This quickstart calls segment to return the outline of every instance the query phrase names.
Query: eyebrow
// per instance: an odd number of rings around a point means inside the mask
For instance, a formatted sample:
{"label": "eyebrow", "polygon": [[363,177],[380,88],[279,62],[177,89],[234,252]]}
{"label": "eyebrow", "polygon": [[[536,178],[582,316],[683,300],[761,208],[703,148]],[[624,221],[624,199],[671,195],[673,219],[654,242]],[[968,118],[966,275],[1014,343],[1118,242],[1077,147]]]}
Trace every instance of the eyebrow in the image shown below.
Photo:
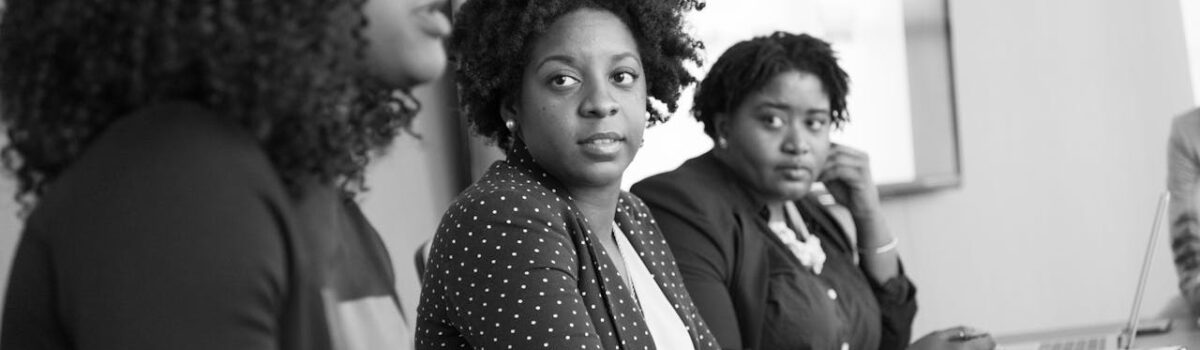
{"label": "eyebrow", "polygon": [[759,109],[768,108],[786,110],[790,111],[793,108],[789,105],[784,103],[769,101],[764,101],[755,105],[755,109]]}
{"label": "eyebrow", "polygon": [[547,63],[555,61],[561,62],[569,65],[573,64],[576,60],[572,57],[567,55],[557,54],[559,55],[552,55],[542,58],[538,63],[535,68],[535,70],[539,70]]}
{"label": "eyebrow", "polygon": [[[561,62],[570,65],[574,64],[576,60],[573,56],[561,54],[547,56],[541,59],[536,66],[534,70],[541,69],[546,64],[550,62]],[[624,59],[632,59],[637,62],[640,67],[641,63],[642,63],[639,56],[635,53],[631,52],[627,52],[613,55],[610,61],[617,62]]]}
{"label": "eyebrow", "polygon": [[[793,110],[792,106],[784,103],[771,101],[765,101],[760,103],[755,106],[756,109],[769,108],[791,111]],[[828,109],[822,108],[808,108],[802,111],[806,114],[824,113],[828,114],[832,112]]]}
{"label": "eyebrow", "polygon": [[614,55],[612,58],[612,62],[616,62],[628,58],[632,59],[637,62],[640,67],[641,63],[640,56],[635,53],[631,52],[625,52],[620,54]]}

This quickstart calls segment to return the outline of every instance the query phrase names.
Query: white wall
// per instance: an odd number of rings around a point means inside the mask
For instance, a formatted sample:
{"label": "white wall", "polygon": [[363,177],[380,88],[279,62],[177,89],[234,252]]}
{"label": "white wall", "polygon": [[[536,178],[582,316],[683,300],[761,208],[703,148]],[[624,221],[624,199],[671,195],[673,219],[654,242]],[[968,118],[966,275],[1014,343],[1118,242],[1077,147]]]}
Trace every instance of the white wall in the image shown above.
{"label": "white wall", "polygon": [[1180,0],[1181,11],[1182,17],[1190,60],[1190,71],[1193,88],[1194,100],[1197,105],[1200,105],[1200,0]]}
{"label": "white wall", "polygon": [[396,274],[397,288],[409,321],[415,321],[416,306],[419,300],[420,288],[414,264],[414,253],[423,242],[432,237],[444,211],[460,190],[458,152],[458,120],[450,113],[453,109],[445,94],[437,93],[447,88],[442,85],[421,88],[416,92],[424,107],[414,124],[414,130],[423,137],[419,140],[410,136],[401,136],[386,155],[376,160],[368,171],[369,192],[364,195],[361,207],[388,247]]}
{"label": "white wall", "polygon": [[[1170,118],[1193,106],[1178,0],[1007,0],[1003,1],[950,1],[959,126],[965,184],[959,189],[889,201],[884,206],[891,224],[900,236],[907,270],[918,285],[920,309],[915,327],[919,333],[966,322],[998,333],[1122,320],[1128,313],[1158,194],[1165,189],[1165,152]],[[1165,231],[1158,243],[1143,314],[1155,315],[1177,292]]]}

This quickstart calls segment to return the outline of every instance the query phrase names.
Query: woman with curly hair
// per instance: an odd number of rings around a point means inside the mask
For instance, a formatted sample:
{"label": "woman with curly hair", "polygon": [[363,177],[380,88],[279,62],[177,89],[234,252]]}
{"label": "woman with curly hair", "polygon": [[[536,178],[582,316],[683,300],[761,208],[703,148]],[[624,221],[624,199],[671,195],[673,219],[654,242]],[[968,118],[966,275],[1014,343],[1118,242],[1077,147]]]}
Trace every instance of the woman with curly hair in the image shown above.
{"label": "woman with curly hair", "polygon": [[[715,349],[717,345],[692,304],[670,251],[641,200],[619,189],[623,173],[640,148],[644,128],[674,111],[681,87],[694,81],[683,63],[697,60],[698,43],[683,32],[682,12],[700,6],[691,0],[474,0],[462,6],[451,44],[462,56],[457,60],[463,109],[478,133],[494,140],[506,151],[507,159],[495,163],[479,181],[464,191],[448,209],[434,238],[418,312],[417,349]],[[650,107],[650,98],[664,103],[666,112]]]}
{"label": "woman with curly hair", "polygon": [[446,62],[442,41],[451,28],[442,11],[444,0],[274,0],[252,1],[178,0],[74,1],[60,0],[8,0],[0,27],[0,115],[11,141],[3,150],[3,163],[19,179],[18,199],[28,212],[8,284],[0,349],[301,349],[362,348],[394,345],[407,336],[393,286],[390,263],[379,238],[354,205],[353,194],[362,188],[363,170],[372,152],[384,148],[409,122],[416,110],[406,91],[439,75]]}
{"label": "woman with curly hair", "polygon": [[[780,32],[736,43],[718,58],[696,92],[693,112],[715,144],[710,152],[689,160],[675,170],[636,183],[631,191],[644,198],[678,257],[684,282],[723,349],[987,349],[996,345],[988,335],[963,327],[935,332],[910,345],[912,322],[917,309],[914,286],[902,270],[895,239],[883,221],[879,197],[865,152],[830,142],[830,131],[848,120],[846,97],[849,92],[849,76],[839,65],[831,44],[809,35]],[[818,181],[823,183],[836,202],[849,209],[856,232],[854,241],[810,189]]]}

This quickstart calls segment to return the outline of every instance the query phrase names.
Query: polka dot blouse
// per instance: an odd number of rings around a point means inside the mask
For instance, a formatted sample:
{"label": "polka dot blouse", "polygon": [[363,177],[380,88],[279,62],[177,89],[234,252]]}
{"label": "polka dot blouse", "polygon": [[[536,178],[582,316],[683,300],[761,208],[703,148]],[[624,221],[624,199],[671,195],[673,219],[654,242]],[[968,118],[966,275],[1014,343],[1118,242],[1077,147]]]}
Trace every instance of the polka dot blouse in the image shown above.
{"label": "polka dot blouse", "polygon": [[[586,220],[564,188],[532,161],[526,150],[514,151],[507,160],[495,163],[479,181],[463,192],[447,210],[435,235],[425,275],[417,319],[416,349],[655,349],[655,345],[635,297],[622,281],[613,261],[587,227]],[[647,208],[636,196],[622,192],[614,218],[682,320],[696,349],[719,349],[696,310],[684,286],[674,259]]]}

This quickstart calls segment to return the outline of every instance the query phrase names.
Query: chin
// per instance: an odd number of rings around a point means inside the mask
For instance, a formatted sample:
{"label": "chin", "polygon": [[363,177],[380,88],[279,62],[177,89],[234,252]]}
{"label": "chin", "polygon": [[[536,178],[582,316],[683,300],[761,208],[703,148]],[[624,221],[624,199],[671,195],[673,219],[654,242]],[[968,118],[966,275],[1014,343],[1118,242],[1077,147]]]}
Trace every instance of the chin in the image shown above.
{"label": "chin", "polygon": [[591,186],[601,187],[615,184],[619,186],[622,179],[624,168],[617,169],[618,167],[614,164],[594,164],[594,165],[582,168],[575,176],[582,183]]}
{"label": "chin", "polygon": [[777,195],[787,200],[799,200],[811,193],[811,183],[805,183],[803,184],[790,184],[782,186],[778,189]]}
{"label": "chin", "polygon": [[381,77],[392,87],[404,89],[410,89],[434,81],[442,76],[447,66],[446,57],[439,50],[437,54],[430,54],[425,57],[411,57],[407,60],[398,60],[389,64],[380,64],[375,67],[376,76]]}
{"label": "chin", "polygon": [[445,67],[445,65],[430,65],[422,69],[415,69],[405,73],[400,80],[398,86],[406,89],[410,89],[434,81],[441,77]]}

